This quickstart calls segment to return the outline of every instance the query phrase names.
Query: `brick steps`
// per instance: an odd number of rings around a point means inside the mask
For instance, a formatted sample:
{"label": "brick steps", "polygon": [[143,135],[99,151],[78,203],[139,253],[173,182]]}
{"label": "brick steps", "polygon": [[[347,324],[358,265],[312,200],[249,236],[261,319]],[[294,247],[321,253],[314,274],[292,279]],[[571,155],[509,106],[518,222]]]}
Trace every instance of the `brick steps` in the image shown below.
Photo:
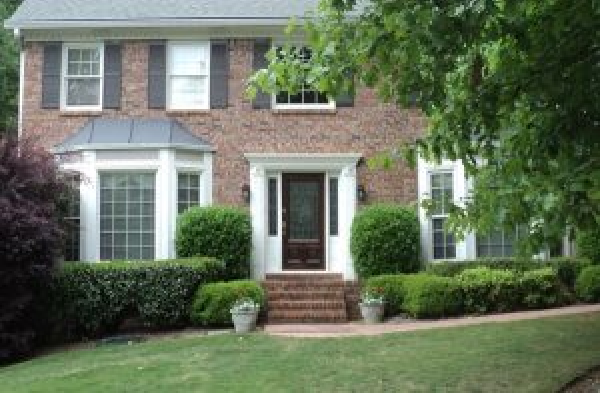
{"label": "brick steps", "polygon": [[269,323],[323,323],[346,322],[347,316],[345,294],[345,283],[341,274],[287,274],[268,274],[263,284],[267,294],[267,318]]}

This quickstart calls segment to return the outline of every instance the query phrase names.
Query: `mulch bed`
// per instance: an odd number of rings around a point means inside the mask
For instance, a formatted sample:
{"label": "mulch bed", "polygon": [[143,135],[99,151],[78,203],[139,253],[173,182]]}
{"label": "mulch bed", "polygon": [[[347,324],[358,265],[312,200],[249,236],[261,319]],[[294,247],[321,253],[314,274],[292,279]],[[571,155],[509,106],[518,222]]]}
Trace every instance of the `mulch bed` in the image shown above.
{"label": "mulch bed", "polygon": [[560,392],[565,393],[600,393],[600,365],[591,369],[583,375],[578,377],[565,386]]}

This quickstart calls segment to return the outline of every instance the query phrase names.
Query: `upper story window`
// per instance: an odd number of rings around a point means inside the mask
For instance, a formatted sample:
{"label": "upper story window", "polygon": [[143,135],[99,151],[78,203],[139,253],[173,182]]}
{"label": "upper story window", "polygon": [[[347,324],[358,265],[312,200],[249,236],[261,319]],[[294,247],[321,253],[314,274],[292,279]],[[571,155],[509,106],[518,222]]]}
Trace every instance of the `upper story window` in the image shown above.
{"label": "upper story window", "polygon": [[168,108],[174,110],[188,110],[209,109],[210,105],[209,94],[210,50],[210,44],[207,42],[185,42],[183,43],[175,42],[169,44],[168,51],[168,74],[167,78],[168,100]]}
{"label": "upper story window", "polygon": [[[305,84],[300,91],[295,94],[290,94],[289,92],[285,91],[280,92],[274,96],[274,107],[278,109],[328,109],[335,108],[335,102],[328,97],[327,94],[317,91],[309,85]],[[312,55],[312,51],[306,47],[291,47],[291,50],[295,52],[296,56],[304,62],[308,62]]]}
{"label": "upper story window", "polygon": [[91,43],[79,43],[77,44],[65,44],[63,48],[63,81],[62,86],[63,90],[62,99],[63,97],[62,108],[69,110],[102,110],[103,72],[103,64],[104,48],[103,44]]}

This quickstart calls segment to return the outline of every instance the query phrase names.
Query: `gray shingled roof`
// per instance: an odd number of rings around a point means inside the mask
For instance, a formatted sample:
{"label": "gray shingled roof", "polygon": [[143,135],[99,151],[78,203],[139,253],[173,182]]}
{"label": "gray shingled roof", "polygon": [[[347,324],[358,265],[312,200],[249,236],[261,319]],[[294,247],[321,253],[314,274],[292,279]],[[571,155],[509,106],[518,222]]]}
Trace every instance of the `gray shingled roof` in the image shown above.
{"label": "gray shingled roof", "polygon": [[205,140],[192,134],[178,121],[170,119],[113,119],[97,118],[90,121],[54,148],[55,153],[62,153],[85,150],[130,149],[157,148],[172,148],[202,151],[214,151],[213,147]]}
{"label": "gray shingled roof", "polygon": [[255,24],[285,24],[290,17],[305,17],[307,12],[316,9],[319,0],[24,0],[14,15],[6,23],[7,28],[23,28],[71,26],[92,27],[101,25],[120,26],[130,26],[180,25],[188,23],[213,20],[213,22],[233,20],[238,23]]}

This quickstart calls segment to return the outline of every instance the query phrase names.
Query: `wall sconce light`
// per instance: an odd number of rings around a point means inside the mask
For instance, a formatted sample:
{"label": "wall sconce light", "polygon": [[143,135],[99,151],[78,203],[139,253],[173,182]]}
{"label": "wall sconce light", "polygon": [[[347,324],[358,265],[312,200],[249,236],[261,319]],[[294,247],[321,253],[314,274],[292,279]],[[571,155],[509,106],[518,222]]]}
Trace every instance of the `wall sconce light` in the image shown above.
{"label": "wall sconce light", "polygon": [[358,185],[357,190],[357,197],[360,203],[361,202],[366,202],[367,198],[367,192],[364,186],[365,185]]}
{"label": "wall sconce light", "polygon": [[242,187],[242,195],[243,201],[247,204],[251,203],[250,202],[250,187],[248,184],[244,184]]}

